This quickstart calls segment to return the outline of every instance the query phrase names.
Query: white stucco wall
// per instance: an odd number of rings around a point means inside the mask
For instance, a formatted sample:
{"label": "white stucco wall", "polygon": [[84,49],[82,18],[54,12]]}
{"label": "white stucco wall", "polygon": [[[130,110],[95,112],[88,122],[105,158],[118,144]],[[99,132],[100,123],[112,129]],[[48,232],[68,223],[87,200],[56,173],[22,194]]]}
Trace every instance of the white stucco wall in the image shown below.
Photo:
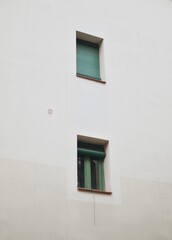
{"label": "white stucco wall", "polygon": [[[5,240],[11,239],[16,240],[58,240],[102,240],[106,238],[110,240],[171,240],[172,236],[172,160],[171,140],[172,134],[172,96],[171,92],[172,62],[172,34],[171,30],[172,12],[172,0],[133,0],[129,1],[109,0],[66,1],[56,0],[0,0],[0,107],[1,111],[0,130],[0,239]],[[77,135],[82,135],[109,140],[108,153],[108,171],[106,180],[110,185],[111,195],[106,195],[78,192],[77,187]],[[103,44],[103,79],[107,84],[101,84],[76,77],[76,31],[84,32],[104,39]],[[50,108],[53,114],[47,113]]]}

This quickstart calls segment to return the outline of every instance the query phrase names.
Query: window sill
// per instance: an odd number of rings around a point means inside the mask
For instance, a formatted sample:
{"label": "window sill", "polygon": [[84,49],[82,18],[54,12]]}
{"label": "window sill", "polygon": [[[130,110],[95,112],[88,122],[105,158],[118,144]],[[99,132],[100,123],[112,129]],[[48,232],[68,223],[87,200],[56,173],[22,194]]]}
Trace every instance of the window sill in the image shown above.
{"label": "window sill", "polygon": [[106,84],[106,81],[104,81],[93,78],[81,75],[77,73],[76,76],[84,79],[90,80],[95,82],[100,83]]}
{"label": "window sill", "polygon": [[111,195],[113,193],[111,192],[99,190],[89,189],[82,188],[78,188],[78,191],[88,192],[93,193],[103,194],[107,195]]}

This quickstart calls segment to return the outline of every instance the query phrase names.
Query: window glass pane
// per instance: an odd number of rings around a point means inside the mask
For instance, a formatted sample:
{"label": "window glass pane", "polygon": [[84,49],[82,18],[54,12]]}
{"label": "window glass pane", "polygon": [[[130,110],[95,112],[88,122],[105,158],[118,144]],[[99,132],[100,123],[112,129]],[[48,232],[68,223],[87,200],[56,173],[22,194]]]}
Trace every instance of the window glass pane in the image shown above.
{"label": "window glass pane", "polygon": [[94,189],[99,189],[99,168],[98,164],[99,166],[99,161],[95,159],[92,159],[91,162],[91,188]]}
{"label": "window glass pane", "polygon": [[99,46],[95,44],[88,43],[84,41],[78,40],[77,43],[77,73],[82,75],[94,78],[100,80],[100,75],[99,58]]}
{"label": "window glass pane", "polygon": [[89,189],[104,190],[104,161],[105,153],[104,146],[102,145],[92,144],[78,141],[78,147],[78,187],[83,188]]}
{"label": "window glass pane", "polygon": [[80,156],[78,156],[78,187],[84,188],[85,187],[84,178],[84,158]]}

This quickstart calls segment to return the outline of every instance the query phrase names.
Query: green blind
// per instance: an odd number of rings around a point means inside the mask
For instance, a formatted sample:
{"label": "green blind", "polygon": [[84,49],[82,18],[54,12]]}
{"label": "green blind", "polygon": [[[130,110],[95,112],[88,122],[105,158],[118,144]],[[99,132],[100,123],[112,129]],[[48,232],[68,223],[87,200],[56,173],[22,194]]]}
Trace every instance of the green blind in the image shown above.
{"label": "green blind", "polygon": [[81,40],[78,39],[77,42],[77,73],[83,76],[89,77],[93,78],[97,80],[100,80],[100,75],[99,56],[99,46],[96,44],[91,43]]}
{"label": "green blind", "polygon": [[102,159],[103,158],[105,158],[105,152],[98,151],[89,149],[79,148],[78,149],[78,153],[81,154],[89,156],[98,157]]}
{"label": "green blind", "polygon": [[105,153],[104,146],[100,145],[87,143],[78,141],[78,147],[77,145],[78,150],[78,154],[86,155],[87,156],[97,157],[101,159],[104,159],[106,155]]}

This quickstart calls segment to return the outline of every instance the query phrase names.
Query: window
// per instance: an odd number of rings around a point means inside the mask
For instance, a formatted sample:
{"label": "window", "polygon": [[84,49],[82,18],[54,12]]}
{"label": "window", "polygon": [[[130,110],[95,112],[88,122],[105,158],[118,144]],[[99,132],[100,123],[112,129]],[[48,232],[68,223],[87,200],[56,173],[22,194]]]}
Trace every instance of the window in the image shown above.
{"label": "window", "polygon": [[77,76],[80,77],[99,82],[100,83],[107,83],[104,81],[102,81],[102,77],[104,79],[105,78],[104,73],[104,60],[103,39],[98,37],[81,32],[77,31],[76,34],[76,66]]}
{"label": "window", "polygon": [[105,190],[104,169],[104,161],[106,154],[105,155],[105,150],[103,145],[94,144],[80,141],[78,141],[77,151],[77,155],[78,177],[78,188],[81,188],[91,190],[99,190],[103,191]]}
{"label": "window", "polygon": [[99,45],[94,43],[89,42],[79,39],[77,39],[77,74],[81,76],[86,77],[92,78],[96,80],[100,80],[100,72],[99,53]]}

